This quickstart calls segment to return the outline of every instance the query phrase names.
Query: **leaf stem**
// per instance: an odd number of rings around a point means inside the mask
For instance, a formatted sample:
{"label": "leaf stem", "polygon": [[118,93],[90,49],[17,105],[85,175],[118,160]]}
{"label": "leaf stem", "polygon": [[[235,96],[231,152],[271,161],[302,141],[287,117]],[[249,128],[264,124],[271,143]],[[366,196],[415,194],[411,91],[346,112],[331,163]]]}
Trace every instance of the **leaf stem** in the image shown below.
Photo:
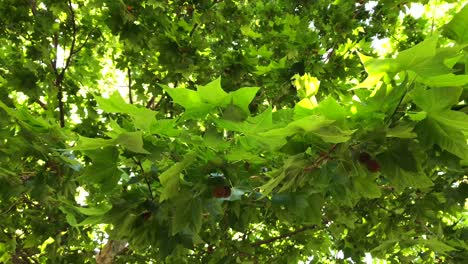
{"label": "leaf stem", "polygon": [[144,169],[142,166],[141,161],[138,160],[134,157],[131,158],[134,160],[134,161],[139,167],[142,173],[144,178],[147,185],[150,196],[151,201],[154,201],[154,196],[151,188],[151,184],[145,174]]}

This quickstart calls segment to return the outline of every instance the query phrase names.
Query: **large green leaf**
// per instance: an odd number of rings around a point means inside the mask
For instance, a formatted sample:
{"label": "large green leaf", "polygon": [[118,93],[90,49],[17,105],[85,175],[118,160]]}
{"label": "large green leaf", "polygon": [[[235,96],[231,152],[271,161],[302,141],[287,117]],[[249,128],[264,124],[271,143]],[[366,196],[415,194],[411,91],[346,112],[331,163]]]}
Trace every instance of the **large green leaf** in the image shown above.
{"label": "large green leaf", "polygon": [[450,74],[445,74],[434,76],[428,76],[423,78],[422,81],[429,86],[434,87],[440,87],[459,86],[463,86],[467,84],[468,84],[468,75],[456,75],[452,73],[448,73]]}
{"label": "large green leaf", "polygon": [[143,146],[142,132],[140,131],[136,131],[138,132],[126,132],[121,134],[116,138],[115,143],[120,145],[131,151],[138,153],[149,154],[149,152],[144,149]]}
{"label": "large green leaf", "polygon": [[259,89],[259,87],[244,87],[229,93],[229,98],[228,96],[225,100],[226,105],[227,104],[232,102],[235,105],[239,107],[246,113],[250,113],[248,106],[251,103]]}
{"label": "large green leaf", "polygon": [[462,112],[453,111],[449,110],[445,110],[447,111],[443,111],[430,114],[430,117],[439,123],[445,126],[455,129],[463,131],[468,131],[468,115]]}
{"label": "large green leaf", "polygon": [[195,91],[189,89],[183,88],[171,88],[165,85],[159,84],[169,95],[173,100],[177,104],[181,105],[188,112],[203,115],[209,112],[214,106],[208,104],[204,102],[201,98],[199,93]]}
{"label": "large green leaf", "polygon": [[447,25],[445,25],[443,33],[448,37],[456,41],[460,44],[464,44],[468,43],[468,26],[466,22],[467,20],[468,22],[468,5],[465,5],[453,18]]}
{"label": "large green leaf", "polygon": [[120,179],[120,177],[123,173],[117,166],[118,154],[118,150],[114,147],[105,147],[107,148],[92,150],[86,150],[84,154],[92,159],[93,163],[85,168],[79,179],[83,181],[84,183],[91,184],[95,183],[100,185],[103,192],[108,192],[112,190],[117,184]]}
{"label": "large green leaf", "polygon": [[457,104],[462,91],[462,89],[457,87],[434,88],[428,89],[424,89],[421,85],[412,91],[410,95],[416,104],[417,105],[427,112],[437,112],[442,110],[447,109],[456,104]]}
{"label": "large green leaf", "polygon": [[417,125],[416,130],[418,134],[418,138],[425,144],[430,147],[435,144],[439,146],[443,149],[456,155],[462,159],[467,160],[468,158],[468,148],[464,134],[459,130],[446,125],[442,124],[431,118],[427,118],[419,124]]}
{"label": "large green leaf", "polygon": [[272,127],[272,109],[268,108],[262,113],[254,117],[248,117],[245,121],[241,122],[236,122],[229,120],[223,119],[219,119],[215,120],[216,124],[220,127],[232,131],[236,131],[244,133],[249,133],[254,134],[262,132]]}
{"label": "large green leaf", "polygon": [[53,127],[49,122],[41,117],[31,115],[26,109],[22,108],[14,110],[10,108],[5,104],[1,101],[0,102],[0,108],[1,108],[6,111],[9,115],[15,118],[23,125],[27,128],[34,132],[36,132],[41,133],[46,132]]}
{"label": "large green leaf", "polygon": [[316,131],[323,127],[327,126],[333,123],[333,120],[328,120],[322,116],[315,115],[311,115],[292,122],[285,127],[271,130],[267,132],[260,133],[260,135],[267,137],[282,137],[284,138],[288,136],[292,135],[296,133],[304,133]]}
{"label": "large green leaf", "polygon": [[[438,34],[433,34],[432,36],[426,39],[422,42],[414,46],[409,49],[400,52],[396,58],[397,64],[401,65],[402,69],[408,70],[412,70],[418,72],[418,67],[425,68],[421,65],[426,63],[428,59],[429,60],[433,58],[436,54],[436,48],[438,41]],[[429,63],[430,66],[434,65],[434,63]]]}
{"label": "large green leaf", "polygon": [[70,149],[75,150],[91,150],[98,149],[111,146],[115,146],[115,140],[113,139],[92,138],[84,137],[85,136],[80,136],[76,146],[75,146]]}
{"label": "large green leaf", "polygon": [[228,95],[221,87],[221,78],[218,78],[204,86],[198,86],[197,89],[199,95],[201,99],[202,100],[213,105],[217,106],[222,104],[224,100]]}
{"label": "large green leaf", "polygon": [[195,160],[196,156],[195,152],[192,152],[185,155],[183,160],[174,164],[160,175],[159,174],[159,179],[161,183],[162,187],[160,198],[160,202],[171,198],[177,195],[179,187],[180,181],[180,176],[183,170],[188,166]]}
{"label": "large green leaf", "polygon": [[331,127],[326,127],[318,130],[312,133],[320,137],[323,141],[331,143],[342,143],[347,141],[350,140],[351,136],[356,130],[343,130],[335,126],[329,126]]}
{"label": "large green leaf", "polygon": [[121,113],[128,114],[134,121],[135,127],[139,129],[147,130],[151,124],[155,121],[156,112],[149,109],[139,107],[135,105],[129,104],[125,102],[118,91],[113,92],[109,98],[105,98],[97,96],[95,98],[99,105],[99,108],[107,112],[112,113]]}

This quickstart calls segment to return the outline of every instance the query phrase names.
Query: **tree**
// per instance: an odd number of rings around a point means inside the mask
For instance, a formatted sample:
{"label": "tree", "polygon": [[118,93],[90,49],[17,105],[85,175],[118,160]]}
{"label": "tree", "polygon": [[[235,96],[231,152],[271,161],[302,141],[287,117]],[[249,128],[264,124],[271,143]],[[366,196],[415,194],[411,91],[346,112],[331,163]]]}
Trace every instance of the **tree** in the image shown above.
{"label": "tree", "polygon": [[[450,1],[264,1],[190,1],[4,0],[0,5],[0,118],[0,262],[9,263],[181,263],[295,263],[308,260],[315,263],[358,262],[367,254],[398,263],[467,262],[468,132],[468,66],[468,6]],[[407,11],[417,5],[432,11],[417,19]],[[389,49],[376,52],[375,40],[388,40]],[[443,7],[449,11],[441,15],[435,11]]]}

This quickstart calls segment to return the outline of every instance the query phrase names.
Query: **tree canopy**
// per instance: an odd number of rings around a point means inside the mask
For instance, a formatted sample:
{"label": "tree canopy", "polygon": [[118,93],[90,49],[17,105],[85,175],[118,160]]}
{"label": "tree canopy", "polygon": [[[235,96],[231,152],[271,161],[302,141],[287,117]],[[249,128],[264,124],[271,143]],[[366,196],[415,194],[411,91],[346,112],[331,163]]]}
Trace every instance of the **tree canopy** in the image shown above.
{"label": "tree canopy", "polygon": [[0,6],[0,263],[9,263],[355,263],[363,261],[365,257],[397,263],[468,263],[468,6],[462,1],[424,0],[342,1],[202,0],[196,1],[162,0],[2,0]]}

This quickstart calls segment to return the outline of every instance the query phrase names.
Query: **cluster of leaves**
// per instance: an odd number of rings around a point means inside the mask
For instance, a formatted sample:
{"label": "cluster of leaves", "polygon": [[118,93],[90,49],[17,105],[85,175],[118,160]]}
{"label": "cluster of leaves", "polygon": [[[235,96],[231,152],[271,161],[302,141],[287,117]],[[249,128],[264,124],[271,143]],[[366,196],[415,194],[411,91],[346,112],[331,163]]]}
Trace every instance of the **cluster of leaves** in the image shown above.
{"label": "cluster of leaves", "polygon": [[[0,153],[0,262],[27,263],[91,262],[104,236],[123,245],[113,252],[103,250],[97,260],[110,257],[125,264],[153,260],[171,263],[296,263],[313,257],[314,262],[336,261],[334,252],[342,251],[345,259],[359,261],[368,251],[377,258],[403,262],[464,262],[468,259],[466,199],[468,195],[468,119],[467,114],[468,60],[468,5],[461,9],[446,26],[420,42],[406,35],[408,48],[389,58],[373,58],[362,53],[373,53],[368,41],[374,36],[395,36],[388,26],[399,19],[395,9],[405,7],[400,1],[380,2],[373,11],[365,9],[365,1],[340,3],[295,1],[280,3],[273,1],[125,1],[10,1],[0,4],[1,24],[0,86]],[[110,60],[128,76],[128,103],[118,91],[102,97],[106,84],[95,88]],[[87,190],[86,205],[76,203],[77,189]],[[66,50],[62,64],[57,53]]]}

